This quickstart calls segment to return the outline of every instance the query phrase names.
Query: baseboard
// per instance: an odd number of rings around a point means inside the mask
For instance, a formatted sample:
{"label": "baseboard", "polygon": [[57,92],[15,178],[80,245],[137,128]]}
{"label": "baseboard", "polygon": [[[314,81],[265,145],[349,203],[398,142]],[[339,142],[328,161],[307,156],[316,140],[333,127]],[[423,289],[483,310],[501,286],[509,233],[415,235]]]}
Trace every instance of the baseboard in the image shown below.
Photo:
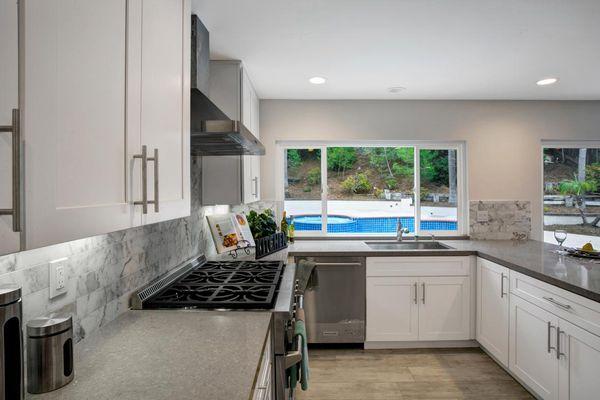
{"label": "baseboard", "polygon": [[479,347],[479,343],[474,340],[453,340],[449,341],[414,341],[392,342],[364,342],[364,349],[402,349],[425,348],[456,348],[475,347]]}

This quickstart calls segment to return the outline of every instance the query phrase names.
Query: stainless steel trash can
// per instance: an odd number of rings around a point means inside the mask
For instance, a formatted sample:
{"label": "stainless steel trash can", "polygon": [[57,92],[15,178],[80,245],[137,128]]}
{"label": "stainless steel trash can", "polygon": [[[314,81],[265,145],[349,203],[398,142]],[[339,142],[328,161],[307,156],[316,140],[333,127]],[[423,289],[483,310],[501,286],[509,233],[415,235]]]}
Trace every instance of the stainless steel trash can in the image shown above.
{"label": "stainless steel trash can", "polygon": [[0,400],[4,400],[23,399],[24,395],[23,376],[23,352],[22,319],[21,287],[12,285],[2,285],[0,289],[0,353],[2,356],[0,360]]}
{"label": "stainless steel trash can", "polygon": [[73,335],[72,316],[56,318],[40,318],[32,320],[27,323],[27,389],[29,393],[45,393],[59,388],[71,382],[74,376],[73,365]]}

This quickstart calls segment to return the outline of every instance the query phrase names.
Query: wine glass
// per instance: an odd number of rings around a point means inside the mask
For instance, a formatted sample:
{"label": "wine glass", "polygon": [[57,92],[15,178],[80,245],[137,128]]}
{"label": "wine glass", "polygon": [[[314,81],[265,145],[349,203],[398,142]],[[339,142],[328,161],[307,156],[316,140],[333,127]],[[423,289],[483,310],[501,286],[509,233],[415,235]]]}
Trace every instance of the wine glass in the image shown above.
{"label": "wine glass", "polygon": [[554,237],[556,241],[557,241],[559,245],[561,250],[563,250],[563,244],[567,238],[567,232],[564,230],[555,230],[554,233]]}

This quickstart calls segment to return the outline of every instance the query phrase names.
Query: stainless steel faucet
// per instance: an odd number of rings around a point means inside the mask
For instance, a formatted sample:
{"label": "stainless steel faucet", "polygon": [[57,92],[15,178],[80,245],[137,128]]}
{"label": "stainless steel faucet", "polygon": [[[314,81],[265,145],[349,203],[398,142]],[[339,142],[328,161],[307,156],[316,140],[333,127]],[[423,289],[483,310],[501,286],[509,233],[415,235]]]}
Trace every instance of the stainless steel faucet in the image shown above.
{"label": "stainless steel faucet", "polygon": [[409,232],[408,228],[404,228],[403,226],[400,218],[398,218],[397,229],[397,241],[401,242],[402,240],[403,242],[403,234],[407,233]]}

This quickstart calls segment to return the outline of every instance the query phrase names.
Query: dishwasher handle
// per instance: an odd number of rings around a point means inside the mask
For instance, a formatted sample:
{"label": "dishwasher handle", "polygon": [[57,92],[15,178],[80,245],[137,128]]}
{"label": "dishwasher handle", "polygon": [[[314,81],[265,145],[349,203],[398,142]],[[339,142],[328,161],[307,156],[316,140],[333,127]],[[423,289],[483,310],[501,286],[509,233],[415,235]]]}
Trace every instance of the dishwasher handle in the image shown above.
{"label": "dishwasher handle", "polygon": [[327,267],[346,266],[353,266],[358,267],[362,266],[362,263],[358,262],[315,262],[315,266]]}

